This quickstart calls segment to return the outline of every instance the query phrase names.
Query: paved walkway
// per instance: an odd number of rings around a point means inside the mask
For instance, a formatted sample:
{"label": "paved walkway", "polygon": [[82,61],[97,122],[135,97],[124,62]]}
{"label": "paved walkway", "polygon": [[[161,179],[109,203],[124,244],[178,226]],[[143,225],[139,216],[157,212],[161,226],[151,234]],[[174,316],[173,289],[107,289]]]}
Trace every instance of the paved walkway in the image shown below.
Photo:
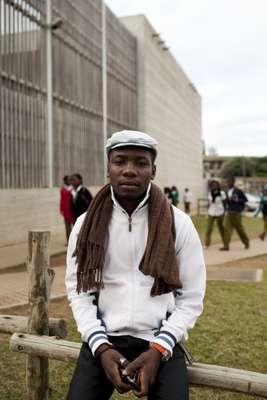
{"label": "paved walkway", "polygon": [[[0,311],[2,307],[3,308],[21,304],[26,304],[28,300],[27,276],[27,272],[8,272],[0,275]],[[62,296],[66,295],[65,285],[64,284],[65,266],[53,268],[56,274],[54,280],[52,287],[51,294],[51,298],[56,297]]]}
{"label": "paved walkway", "polygon": [[[240,242],[235,242],[231,244],[231,249],[228,253],[219,251],[219,245],[212,246],[208,249],[204,249],[205,259],[208,271],[208,279],[222,279],[224,275],[223,271],[214,266],[219,264],[244,258],[257,256],[258,255],[267,254],[267,242],[263,242],[258,239],[251,240],[251,248],[246,251]],[[2,271],[0,278],[0,308],[7,307],[17,304],[22,304],[27,302],[27,272],[12,272],[12,268],[7,271]],[[0,248],[1,269],[15,265],[20,265],[24,263],[26,259],[26,243]],[[64,277],[65,273],[65,264],[54,267],[56,274],[51,293],[52,298],[65,295]],[[58,254],[67,250],[64,244],[64,236],[52,239],[51,250],[51,254]],[[260,272],[256,269],[250,271],[246,270],[243,275],[244,281],[249,280],[259,281]],[[242,274],[242,269],[239,268],[239,271],[235,270],[228,280],[238,280],[238,274]],[[64,262],[64,256],[60,264]]]}
{"label": "paved walkway", "polygon": [[267,254],[267,241],[261,241],[259,238],[250,240],[250,248],[246,250],[243,245],[240,241],[232,242],[230,245],[230,251],[221,251],[219,250],[222,245],[214,245],[207,249],[204,249],[205,261],[207,266],[213,265],[220,264],[241,259],[245,258],[258,256],[260,255]]}
{"label": "paved walkway", "polygon": [[[24,264],[26,263],[27,255],[28,252],[27,247],[27,242],[22,242],[12,245],[4,246],[0,247],[0,270],[5,269]],[[60,235],[51,235],[50,252],[51,256],[59,254],[66,252],[66,245],[65,247],[66,241],[65,236],[63,233]]]}

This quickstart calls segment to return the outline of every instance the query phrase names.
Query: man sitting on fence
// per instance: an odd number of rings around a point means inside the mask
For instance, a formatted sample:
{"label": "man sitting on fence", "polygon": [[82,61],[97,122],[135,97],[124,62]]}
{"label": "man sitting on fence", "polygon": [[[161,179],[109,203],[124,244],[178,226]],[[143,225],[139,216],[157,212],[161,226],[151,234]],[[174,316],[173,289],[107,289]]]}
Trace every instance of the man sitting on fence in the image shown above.
{"label": "man sitting on fence", "polygon": [[87,213],[78,218],[70,237],[67,259],[66,286],[71,306],[83,343],[75,371],[69,389],[67,400],[102,400],[109,399],[115,387],[121,394],[132,389],[137,397],[148,395],[149,400],[188,400],[188,381],[182,343],[187,337],[187,330],[192,327],[202,311],[205,286],[205,270],[200,240],[190,218],[180,210],[170,205],[159,188],[151,182],[155,176],[156,168],[157,142],[147,134],[133,131],[116,132],[107,142],[109,184],[102,188],[92,202]]}

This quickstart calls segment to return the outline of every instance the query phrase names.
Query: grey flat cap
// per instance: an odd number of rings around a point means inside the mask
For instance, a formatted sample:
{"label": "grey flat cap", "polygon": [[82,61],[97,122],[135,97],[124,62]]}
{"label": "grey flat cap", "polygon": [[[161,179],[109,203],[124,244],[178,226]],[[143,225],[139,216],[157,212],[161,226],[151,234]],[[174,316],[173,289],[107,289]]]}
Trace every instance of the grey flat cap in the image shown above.
{"label": "grey flat cap", "polygon": [[147,134],[143,132],[127,130],[117,132],[113,133],[111,137],[107,141],[106,145],[107,155],[112,150],[118,148],[129,146],[134,146],[146,148],[152,150],[156,158],[157,152],[157,148],[158,142],[154,138]]}

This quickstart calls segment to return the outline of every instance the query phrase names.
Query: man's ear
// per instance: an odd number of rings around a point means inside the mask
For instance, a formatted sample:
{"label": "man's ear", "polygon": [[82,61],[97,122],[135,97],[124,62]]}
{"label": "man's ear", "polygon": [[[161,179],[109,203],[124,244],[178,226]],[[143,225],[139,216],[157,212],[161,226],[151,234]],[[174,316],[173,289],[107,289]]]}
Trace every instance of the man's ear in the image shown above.
{"label": "man's ear", "polygon": [[152,172],[151,180],[155,180],[154,179],[156,175],[156,165],[154,164],[153,163]]}

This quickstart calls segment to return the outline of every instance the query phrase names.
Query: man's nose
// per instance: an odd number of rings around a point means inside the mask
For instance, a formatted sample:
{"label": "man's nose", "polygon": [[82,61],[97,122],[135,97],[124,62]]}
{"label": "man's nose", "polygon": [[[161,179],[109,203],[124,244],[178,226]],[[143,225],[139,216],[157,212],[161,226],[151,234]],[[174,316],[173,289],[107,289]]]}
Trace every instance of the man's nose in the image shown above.
{"label": "man's nose", "polygon": [[132,162],[128,162],[125,167],[125,168],[123,172],[124,175],[129,176],[136,176],[137,173],[134,165]]}

